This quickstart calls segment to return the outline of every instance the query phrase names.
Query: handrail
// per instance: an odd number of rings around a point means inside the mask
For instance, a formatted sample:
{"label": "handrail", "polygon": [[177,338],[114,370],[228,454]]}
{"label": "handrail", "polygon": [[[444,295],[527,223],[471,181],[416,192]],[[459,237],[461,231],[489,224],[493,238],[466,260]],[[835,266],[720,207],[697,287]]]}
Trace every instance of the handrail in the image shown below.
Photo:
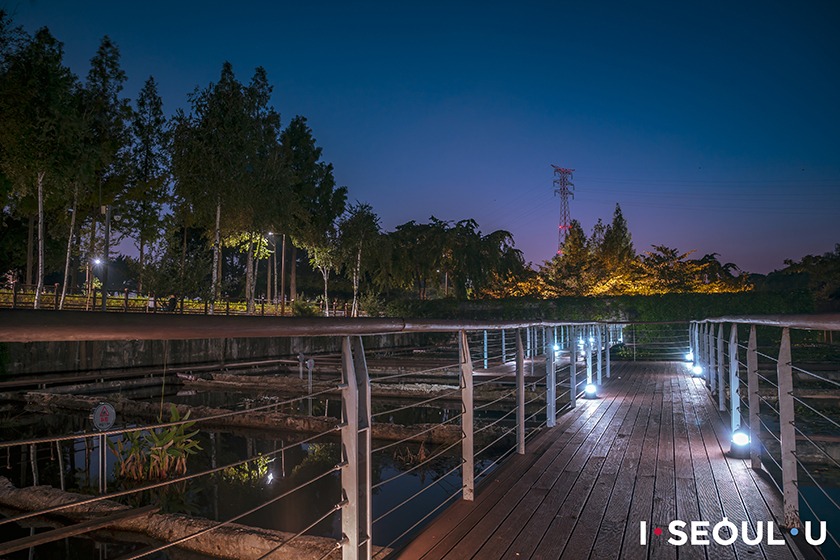
{"label": "handrail", "polygon": [[[780,470],[781,483],[777,485],[783,495],[784,527],[801,528],[800,498],[808,504],[799,488],[798,475],[800,471],[814,479],[797,452],[797,431],[822,454],[829,455],[804,433],[797,422],[804,412],[796,406],[808,409],[837,426],[836,422],[810,405],[798,396],[795,371],[823,382],[838,385],[835,381],[794,365],[792,358],[792,330],[840,330],[840,314],[803,315],[725,316],[692,321],[689,331],[694,362],[712,394],[717,396],[720,412],[729,411],[731,433],[744,432],[750,436],[749,455],[752,468],[761,469],[763,460],[768,459]],[[779,340],[772,343],[779,347],[776,357],[758,350],[757,326],[781,328]],[[778,443],[780,458],[778,462],[761,440],[762,428]],[[759,412],[762,407],[769,409],[778,420],[778,427],[772,431],[762,419]],[[772,386],[777,394],[777,403],[774,407],[760,392],[760,384]],[[772,367],[776,372],[775,382],[763,374]],[[746,350],[746,364],[741,360],[739,354]],[[746,346],[738,342],[746,335],[748,342]],[[759,358],[764,361],[765,369],[760,371]],[[729,331],[728,345],[725,341],[727,327]],[[837,543],[834,536],[829,532],[833,542]],[[729,403],[724,398],[728,391]],[[748,421],[742,429],[742,420]],[[745,377],[740,368],[747,370]],[[742,325],[749,326],[746,333]],[[742,384],[746,377],[746,389]]]}
{"label": "handrail", "polygon": [[383,334],[452,332],[462,330],[467,331],[586,325],[594,322],[499,321],[380,318],[277,317],[265,316],[227,316],[219,315],[201,316],[157,314],[151,317],[138,314],[92,314],[88,312],[40,310],[5,310],[0,310],[0,342],[34,342],[114,340],[180,340],[210,338],[244,338],[375,335]]}
{"label": "handrail", "polygon": [[[372,484],[372,456],[391,446],[372,448],[373,419],[386,413],[371,412],[371,382],[362,338],[369,335],[409,333],[456,333],[460,344],[458,361],[446,367],[460,370],[459,382],[447,395],[461,398],[462,412],[436,424],[461,425],[460,437],[434,450],[421,466],[461,446],[457,464],[452,464],[447,475],[461,470],[461,484],[445,490],[468,501],[473,497],[476,480],[481,480],[498,460],[497,450],[476,462],[476,457],[506,439],[514,445],[502,454],[523,453],[529,436],[542,427],[554,425],[558,412],[574,407],[586,383],[601,385],[603,376],[610,377],[609,347],[621,341],[621,324],[571,321],[476,321],[387,318],[332,318],[154,315],[113,314],[67,311],[0,310],[0,342],[175,340],[211,338],[341,337],[341,381],[328,390],[339,388],[342,402],[339,424],[312,437],[339,433],[340,451],[339,463],[327,474],[340,472],[342,499],[323,515],[322,520],[340,509],[342,538],[337,544],[346,560],[370,559],[372,555],[373,525],[385,516],[373,517],[371,498],[374,489],[404,475]],[[494,367],[481,375],[493,378],[495,372],[505,372],[498,381],[515,379],[516,387],[504,396],[510,402],[503,417],[490,425],[504,422],[506,429],[475,437],[483,428],[475,427],[473,389],[483,383],[473,383],[473,364],[492,362]],[[446,474],[403,500],[402,506],[430,489],[431,484],[446,485]],[[36,448],[39,441],[9,442],[6,447],[30,444],[30,455],[37,462]],[[440,398],[422,395],[410,407],[418,407]],[[140,550],[133,558],[180,543],[180,539],[153,550]],[[101,438],[98,451],[104,453],[104,441],[112,432],[90,434]],[[116,496],[101,488],[101,495],[87,500],[98,501]],[[117,429],[114,433],[151,429],[147,426]],[[535,395],[525,399],[526,378]],[[471,344],[467,332],[483,331]],[[259,408],[225,413],[230,415],[252,413]],[[88,434],[73,434],[59,439],[79,439]],[[159,483],[168,485],[186,479],[182,477]],[[219,471],[232,465],[213,465],[212,470]],[[207,476],[208,469],[188,477]],[[207,418],[194,418],[182,422],[201,422]],[[298,401],[320,394],[310,392]],[[222,525],[217,523],[203,532],[208,532]],[[409,408],[401,405],[387,413]],[[28,518],[44,512],[23,514]],[[126,496],[138,489],[124,490]],[[236,464],[254,460],[251,456]],[[408,530],[387,546],[404,537]],[[257,507],[265,507],[273,498]],[[15,522],[20,516],[4,521]]]}
{"label": "handrail", "polygon": [[703,319],[693,322],[700,323],[726,323],[745,324],[809,330],[813,329],[826,330],[840,330],[840,313],[832,313],[828,314],[771,315],[745,316],[727,316]]}

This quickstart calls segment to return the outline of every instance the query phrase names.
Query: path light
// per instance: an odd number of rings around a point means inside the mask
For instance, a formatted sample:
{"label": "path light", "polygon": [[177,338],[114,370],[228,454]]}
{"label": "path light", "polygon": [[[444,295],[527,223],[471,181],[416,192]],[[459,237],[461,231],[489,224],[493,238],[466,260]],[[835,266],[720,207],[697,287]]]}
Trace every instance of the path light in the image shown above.
{"label": "path light", "polygon": [[273,482],[274,478],[274,476],[272,472],[269,472],[267,476],[267,483],[270,484]]}
{"label": "path light", "polygon": [[685,354],[685,361],[689,362],[693,362],[694,360],[694,355],[692,351],[689,351],[689,352]]}
{"label": "path light", "polygon": [[591,399],[597,398],[597,386],[591,383],[586,383],[584,390],[584,394],[586,398]]}
{"label": "path light", "polygon": [[703,368],[699,365],[694,365],[692,369],[692,373],[693,377],[702,377],[703,375]]}
{"label": "path light", "polygon": [[555,352],[559,352],[560,350],[560,346],[557,344],[556,343],[553,347],[553,348]]}
{"label": "path light", "polygon": [[743,459],[749,458],[750,438],[748,433],[740,429],[733,432],[731,439],[731,445],[729,454],[731,457]]}

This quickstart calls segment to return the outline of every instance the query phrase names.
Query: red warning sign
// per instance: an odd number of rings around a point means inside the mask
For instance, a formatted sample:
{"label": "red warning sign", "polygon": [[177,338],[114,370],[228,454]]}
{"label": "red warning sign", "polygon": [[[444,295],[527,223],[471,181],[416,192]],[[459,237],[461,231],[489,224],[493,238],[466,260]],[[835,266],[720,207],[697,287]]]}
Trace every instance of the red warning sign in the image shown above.
{"label": "red warning sign", "polygon": [[104,431],[109,429],[115,424],[116,414],[114,407],[108,403],[101,403],[94,408],[92,415],[92,419],[94,428],[100,431]]}

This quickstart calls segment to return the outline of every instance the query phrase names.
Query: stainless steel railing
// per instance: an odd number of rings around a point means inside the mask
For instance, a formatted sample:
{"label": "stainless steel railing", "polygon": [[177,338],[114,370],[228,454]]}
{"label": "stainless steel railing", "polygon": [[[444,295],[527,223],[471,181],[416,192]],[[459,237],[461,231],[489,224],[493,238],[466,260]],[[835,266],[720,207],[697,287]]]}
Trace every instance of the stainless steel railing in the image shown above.
{"label": "stainless steel railing", "polygon": [[[836,406],[825,405],[831,390],[840,388],[840,351],[822,333],[840,330],[840,315],[756,316],[711,318],[691,323],[689,333],[693,355],[720,410],[729,413],[731,433],[742,432],[749,435],[749,458],[753,469],[767,469],[783,496],[785,527],[801,530],[804,518],[818,521],[836,519],[840,512],[836,490],[832,492],[825,471],[835,477],[840,473],[840,450],[837,446],[840,425],[835,416]],[[840,535],[833,534],[829,525],[827,533],[836,550],[840,553]],[[834,436],[819,434],[820,430],[833,432]],[[815,496],[821,503],[821,508],[815,505]],[[815,489],[815,493],[804,492],[806,488]]]}
{"label": "stainless steel railing", "polygon": [[[142,317],[100,314],[93,321],[90,314],[19,311],[0,311],[0,341],[17,342],[72,340],[172,340],[214,337],[341,337],[340,379],[322,380],[303,395],[268,404],[179,421],[121,427],[103,432],[94,431],[0,442],[0,453],[16,448],[28,449],[34,459],[42,448],[83,443],[93,451],[104,452],[102,438],[120,439],[131,433],[161,430],[194,422],[197,429],[213,431],[213,422],[309,404],[315,399],[338,393],[342,402],[340,418],[302,439],[266,452],[165,480],[115,492],[102,487],[97,495],[67,504],[25,513],[0,520],[1,525],[72,507],[136,494],[213,475],[257,461],[279,456],[304,442],[311,443],[339,438],[341,451],[337,463],[246,511],[215,522],[166,544],[137,551],[130,558],[140,558],[198,538],[237,521],[327,477],[341,475],[341,493],[313,521],[265,554],[290,546],[314,526],[340,511],[342,538],[324,552],[325,558],[339,547],[343,558],[368,558],[380,556],[452,500],[473,498],[476,484],[510,453],[524,453],[528,439],[540,428],[554,425],[558,412],[574,406],[586,383],[598,384],[610,375],[609,346],[621,339],[621,326],[592,323],[421,321],[385,319],[296,319],[157,316],[143,322]],[[401,374],[369,375],[363,337],[378,333],[454,333],[458,344],[457,358],[445,365]],[[373,483],[370,470],[377,455],[450,425],[460,426],[460,437],[437,446],[408,471]],[[446,371],[457,373],[457,381],[447,390],[373,413],[372,383],[422,375],[434,376]],[[372,438],[376,421],[409,408],[427,407],[443,400],[460,400],[461,412],[392,442],[380,443]],[[434,480],[380,512],[373,512],[372,495],[412,472],[454,454],[457,458]],[[388,544],[376,538],[377,528],[397,511],[412,507],[418,498],[428,492],[445,492],[446,497],[428,511],[423,510]],[[475,403],[475,389],[499,387],[492,400]],[[501,408],[505,413],[487,422],[475,419],[488,407]]]}

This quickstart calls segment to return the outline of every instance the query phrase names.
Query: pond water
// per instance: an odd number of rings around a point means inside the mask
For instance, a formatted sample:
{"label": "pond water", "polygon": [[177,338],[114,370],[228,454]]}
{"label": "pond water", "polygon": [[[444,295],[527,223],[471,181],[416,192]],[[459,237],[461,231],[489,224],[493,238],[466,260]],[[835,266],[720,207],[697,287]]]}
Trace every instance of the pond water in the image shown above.
{"label": "pond water", "polygon": [[[152,503],[161,506],[163,512],[183,513],[215,520],[224,520],[265,502],[328,471],[339,463],[339,445],[335,439],[309,443],[290,443],[302,439],[298,433],[269,438],[257,432],[251,437],[219,431],[201,431],[196,437],[202,450],[188,459],[188,473],[199,472],[259,455],[264,457],[258,461],[161,489],[144,492],[119,500],[129,505],[138,506]],[[456,445],[427,464],[373,490],[374,544],[386,545],[395,541],[407,530],[461,488],[460,447]],[[302,531],[328,512],[340,499],[340,474],[335,472],[238,521],[246,525],[296,533]],[[97,494],[99,487],[100,446],[98,438],[62,442],[61,446],[41,444],[35,449],[38,483],[60,487],[62,474],[67,491]],[[27,421],[10,423],[4,434],[7,440],[89,431],[89,419],[83,415],[51,415],[22,415]],[[24,551],[9,558],[115,558],[137,547],[126,543],[108,544],[82,538],[34,548],[34,556]],[[418,458],[433,455],[446,446],[399,444],[374,454],[372,462],[373,485],[403,473],[415,466]],[[31,485],[34,477],[31,460],[31,448],[16,447],[0,453],[0,475],[8,477],[18,487]],[[439,422],[460,413],[460,403],[439,407],[421,407],[395,412],[386,419],[398,423]],[[246,397],[253,403],[261,400],[252,394],[182,392],[165,396],[165,401],[228,407]],[[118,460],[114,452],[106,451],[105,458],[108,491],[127,489],[132,484],[117,477]],[[337,539],[340,535],[340,514],[336,512],[314,526],[308,533]],[[323,399],[312,401],[312,414],[337,416],[340,411],[339,400]],[[30,534],[29,530],[10,525],[0,526],[0,540],[8,540]],[[505,450],[495,446],[477,461],[476,470],[485,470]],[[378,519],[406,499],[424,489],[410,504]],[[378,410],[388,410],[403,403],[377,403]],[[488,410],[487,415],[500,415],[500,410]],[[388,442],[373,442],[374,449]],[[298,408],[309,408],[304,401]],[[66,546],[73,550],[68,556]]]}

